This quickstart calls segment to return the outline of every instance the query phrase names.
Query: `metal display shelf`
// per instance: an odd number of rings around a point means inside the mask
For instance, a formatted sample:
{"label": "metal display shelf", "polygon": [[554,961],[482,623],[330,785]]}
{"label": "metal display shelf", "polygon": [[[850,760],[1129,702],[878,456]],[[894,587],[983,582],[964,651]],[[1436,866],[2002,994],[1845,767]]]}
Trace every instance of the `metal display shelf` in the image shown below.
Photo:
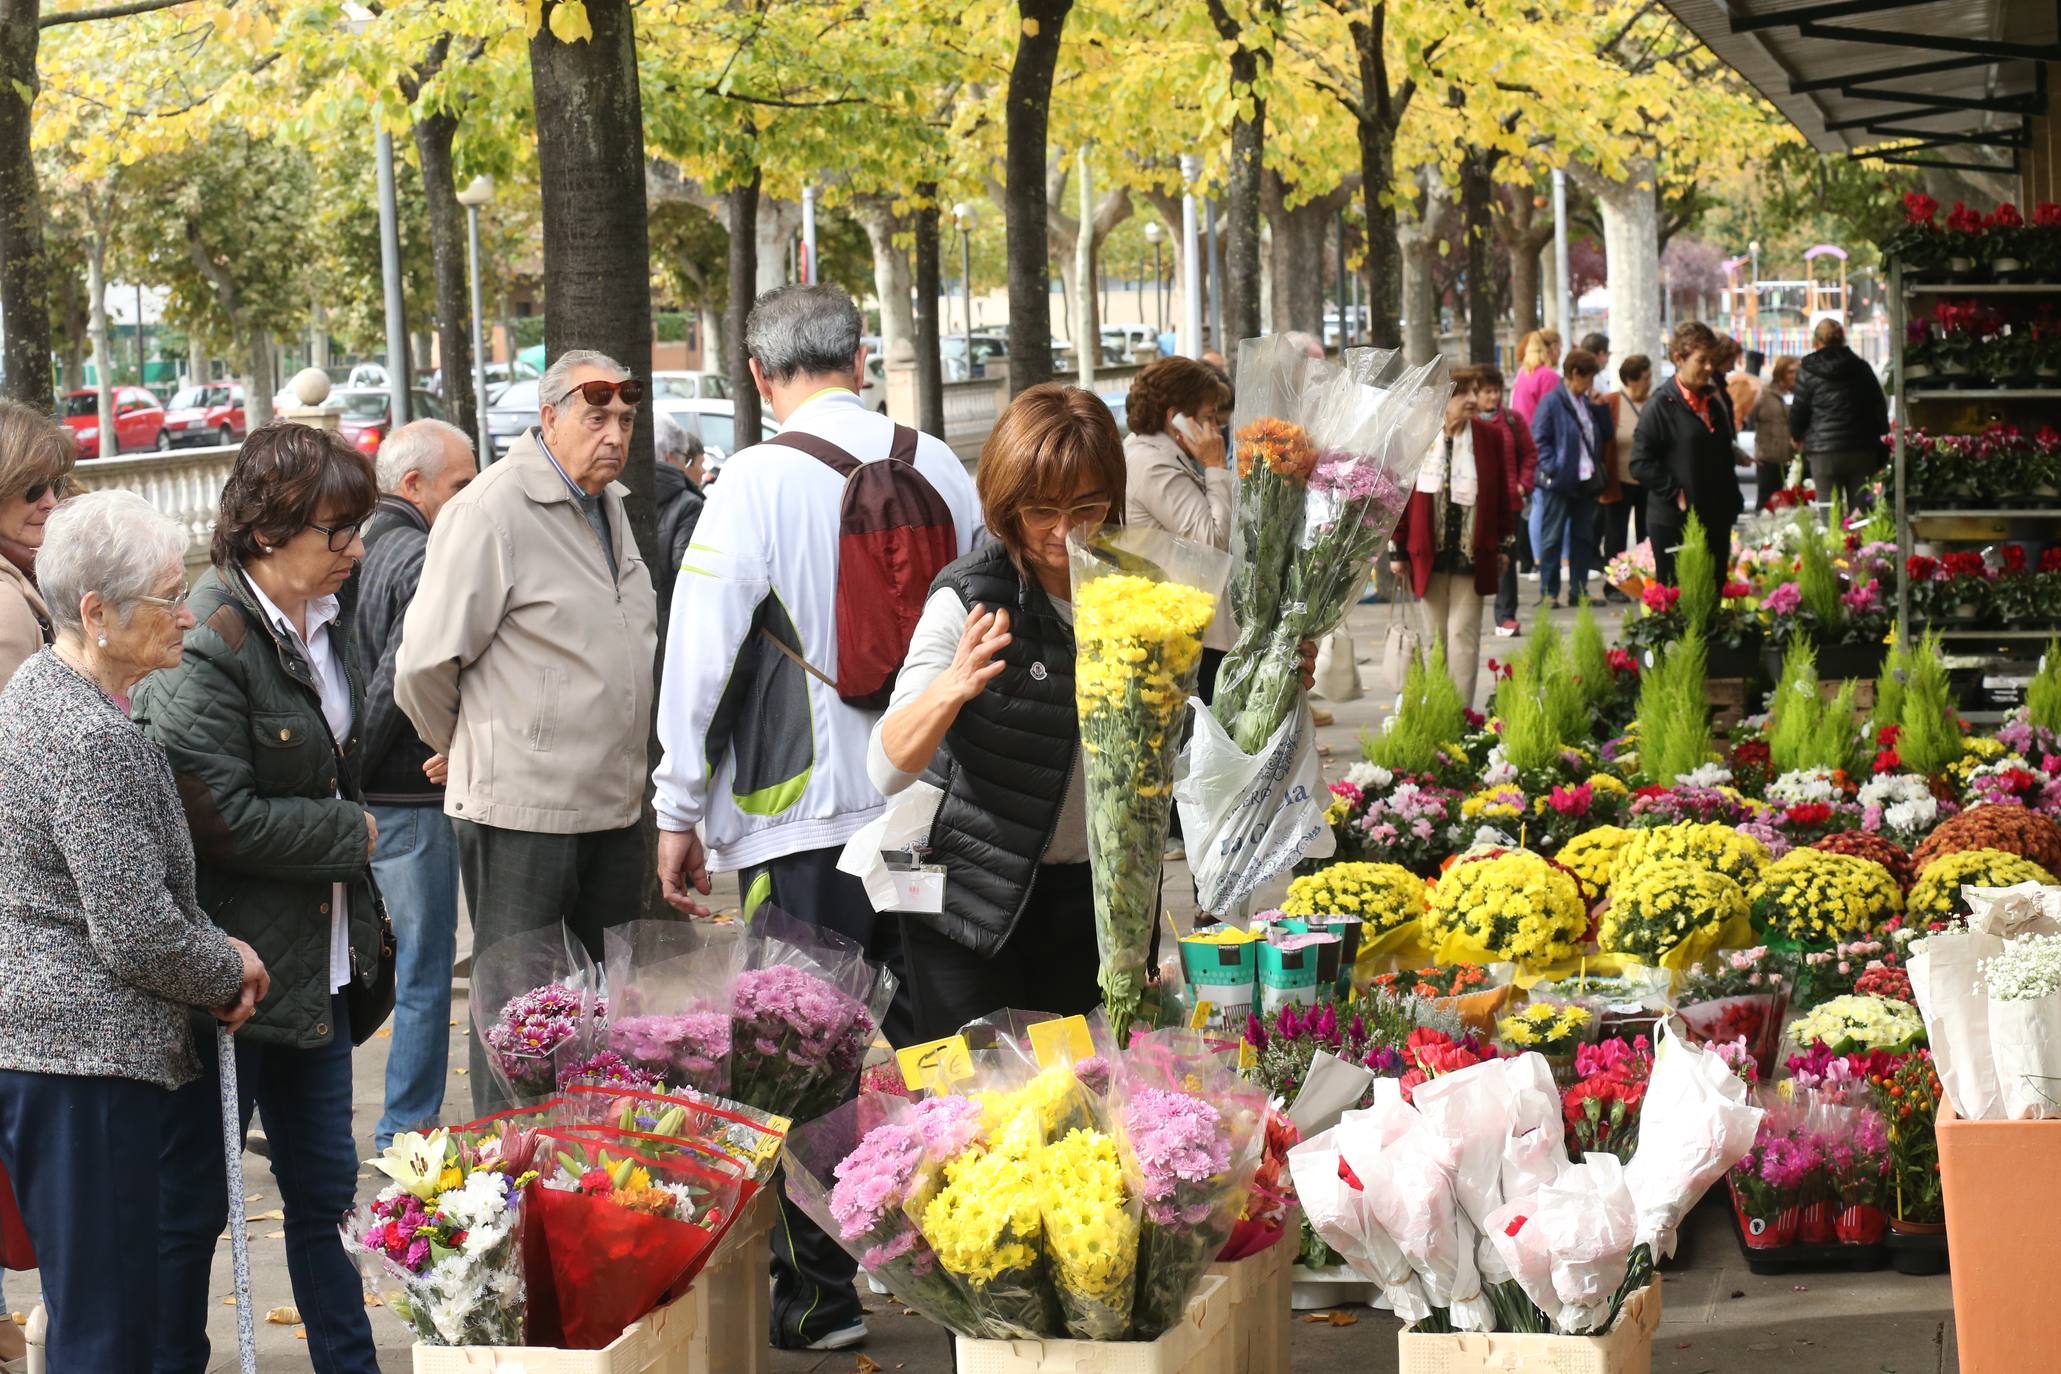
{"label": "metal display shelf", "polygon": [[1933,508],[1908,510],[1907,515],[1910,520],[1952,518],[2061,520],[2061,507],[2031,507],[2022,509],[1965,509]]}
{"label": "metal display shelf", "polygon": [[[1961,400],[2049,399],[2061,400],[2061,389],[2049,388],[2017,389],[1960,389],[1933,388],[1916,391],[1903,399],[1910,403]],[[2061,288],[2043,288],[2049,293],[2061,295]]]}
{"label": "metal display shelf", "polygon": [[2061,283],[2042,282],[2026,283],[1975,283],[1911,282],[1904,285],[1904,292],[1909,295],[1966,294],[1974,295],[1989,294],[2035,294],[2061,291]]}
{"label": "metal display shelf", "polygon": [[2011,640],[2043,641],[2054,637],[2061,632],[2051,628],[2034,630],[1994,630],[1970,628],[1946,628],[1927,626],[1944,639]]}

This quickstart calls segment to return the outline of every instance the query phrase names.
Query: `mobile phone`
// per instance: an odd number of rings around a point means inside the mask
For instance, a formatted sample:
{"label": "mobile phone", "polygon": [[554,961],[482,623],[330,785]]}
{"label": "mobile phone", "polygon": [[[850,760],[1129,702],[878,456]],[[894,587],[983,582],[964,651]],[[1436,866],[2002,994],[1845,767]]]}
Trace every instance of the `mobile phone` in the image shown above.
{"label": "mobile phone", "polygon": [[1177,413],[1172,416],[1172,423],[1181,436],[1185,438],[1191,443],[1202,442],[1203,432],[1200,425],[1187,414]]}

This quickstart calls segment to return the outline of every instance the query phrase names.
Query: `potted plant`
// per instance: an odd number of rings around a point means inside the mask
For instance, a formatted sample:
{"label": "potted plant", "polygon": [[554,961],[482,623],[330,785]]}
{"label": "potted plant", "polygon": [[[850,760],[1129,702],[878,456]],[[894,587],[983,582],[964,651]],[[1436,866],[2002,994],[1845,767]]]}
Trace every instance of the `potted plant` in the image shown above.
{"label": "potted plant", "polygon": [[1728,1178],[1743,1242],[1751,1250],[1779,1249],[1795,1242],[1799,1223],[1797,1192],[1809,1170],[1808,1161],[1800,1157],[1800,1144],[1792,1136],[1771,1127],[1771,1118],[1763,1120],[1753,1148],[1735,1164]]}
{"label": "potted plant", "polygon": [[1838,1203],[1833,1229],[1840,1244],[1869,1245],[1880,1243],[1888,1220],[1881,1204],[1890,1167],[1888,1132],[1884,1117],[1874,1109],[1862,1108],[1853,1120],[1850,1134],[1827,1150],[1828,1172]]}
{"label": "potted plant", "polygon": [[1902,382],[1906,385],[1922,390],[1917,384],[1931,381],[1936,371],[1937,341],[1929,322],[1921,318],[1912,318],[1906,322],[1906,336],[1902,362]]}
{"label": "potted plant", "polygon": [[1983,217],[1958,200],[1947,218],[1945,235],[1946,269],[1948,279],[1959,281],[1972,280],[1977,274],[1977,268],[1983,257]]}
{"label": "potted plant", "polygon": [[[2033,339],[2033,372],[2037,385],[2049,386],[2061,381],[2061,320],[2052,304],[2043,304],[2031,324]],[[2043,235],[2061,245],[2061,229],[2043,231]]]}
{"label": "potted plant", "polygon": [[2000,282],[2016,282],[2028,276],[2030,245],[2027,241],[2028,230],[2017,207],[2012,202],[2003,202],[1983,220],[1983,241],[1987,264],[1994,279]]}
{"label": "potted plant", "polygon": [[2061,282],[2061,204],[2041,201],[2034,209],[2030,233],[2027,239],[2028,266],[2032,279],[2049,282]]}
{"label": "potted plant", "polygon": [[1889,1172],[1886,1184],[1890,1256],[1898,1271],[1909,1274],[1942,1273],[1948,1263],[1936,1122],[1941,1096],[1941,1085],[1929,1050],[1920,1049],[1900,1060],[1890,1071],[1869,1076],[1888,1128]]}
{"label": "potted plant", "polygon": [[1951,389],[1977,385],[1985,352],[1981,328],[1981,307],[1972,300],[1940,300],[1934,308],[1933,327],[1937,337],[1931,353],[1935,384]]}
{"label": "potted plant", "polygon": [[1904,222],[1880,244],[1884,258],[1898,260],[1907,276],[1915,280],[1929,280],[1937,277],[1945,267],[1947,258],[1945,234],[1937,222],[1938,201],[1920,192],[1909,192],[1903,198]]}

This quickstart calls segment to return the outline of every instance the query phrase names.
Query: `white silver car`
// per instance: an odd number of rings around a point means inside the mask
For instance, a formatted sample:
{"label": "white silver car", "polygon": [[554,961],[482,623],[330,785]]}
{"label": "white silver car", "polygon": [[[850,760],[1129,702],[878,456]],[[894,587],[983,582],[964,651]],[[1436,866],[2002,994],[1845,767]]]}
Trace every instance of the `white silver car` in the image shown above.
{"label": "white silver car", "polygon": [[722,373],[705,370],[667,370],[654,372],[651,377],[652,395],[656,401],[679,400],[730,400],[734,393],[729,379]]}
{"label": "white silver car", "polygon": [[[733,399],[672,398],[660,397],[655,404],[655,409],[670,416],[689,432],[698,436],[703,442],[708,480],[713,481],[727,458],[737,450]],[[770,414],[762,409],[761,420],[761,439],[770,437],[781,429]]]}

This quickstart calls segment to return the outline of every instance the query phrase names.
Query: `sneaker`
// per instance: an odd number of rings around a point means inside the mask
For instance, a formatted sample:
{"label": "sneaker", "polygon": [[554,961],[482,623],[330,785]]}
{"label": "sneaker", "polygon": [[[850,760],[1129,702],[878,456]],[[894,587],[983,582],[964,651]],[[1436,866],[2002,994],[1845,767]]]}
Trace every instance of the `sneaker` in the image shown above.
{"label": "sneaker", "polygon": [[801,1348],[807,1351],[820,1352],[829,1352],[847,1349],[866,1341],[868,1330],[863,1320],[848,1326],[832,1332]]}
{"label": "sneaker", "polygon": [[1521,634],[1521,628],[1519,623],[1514,617],[1505,619],[1497,623],[1494,633],[1499,638],[1513,638]]}
{"label": "sneaker", "polygon": [[865,1278],[869,1291],[876,1296],[887,1297],[892,1297],[892,1290],[880,1282],[878,1278],[867,1272]]}

